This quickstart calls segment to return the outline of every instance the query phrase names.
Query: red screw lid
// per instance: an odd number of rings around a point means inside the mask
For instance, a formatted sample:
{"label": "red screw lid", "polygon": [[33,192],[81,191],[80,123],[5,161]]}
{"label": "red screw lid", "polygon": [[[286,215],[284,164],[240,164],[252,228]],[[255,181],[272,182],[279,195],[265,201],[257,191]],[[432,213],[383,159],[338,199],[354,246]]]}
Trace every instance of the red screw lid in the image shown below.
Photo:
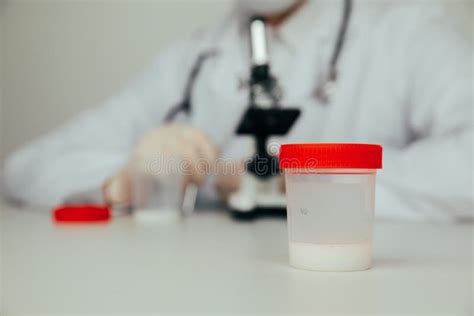
{"label": "red screw lid", "polygon": [[279,165],[281,169],[374,169],[382,169],[382,146],[374,144],[338,143],[316,143],[314,144],[285,144],[281,146],[280,153],[280,160]]}
{"label": "red screw lid", "polygon": [[65,205],[57,208],[52,211],[53,218],[58,222],[91,222],[108,221],[111,217],[111,213],[109,207],[105,205]]}

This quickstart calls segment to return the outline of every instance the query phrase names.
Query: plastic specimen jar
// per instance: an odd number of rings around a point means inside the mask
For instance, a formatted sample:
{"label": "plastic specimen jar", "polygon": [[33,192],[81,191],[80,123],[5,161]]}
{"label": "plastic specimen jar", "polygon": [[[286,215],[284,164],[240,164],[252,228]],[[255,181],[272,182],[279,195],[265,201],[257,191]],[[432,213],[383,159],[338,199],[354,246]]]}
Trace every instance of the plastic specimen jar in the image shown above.
{"label": "plastic specimen jar", "polygon": [[370,269],[372,262],[372,249],[376,170],[382,168],[382,149],[381,145],[363,144],[325,144],[282,144],[280,152],[280,167],[285,173],[289,243],[289,257],[290,265],[296,268],[321,271],[356,271]]}
{"label": "plastic specimen jar", "polygon": [[150,155],[145,156],[136,154],[132,158],[132,162],[128,171],[130,175],[132,187],[132,204],[134,217],[137,221],[145,223],[152,223],[159,222],[163,223],[170,222],[175,222],[181,218],[182,192],[183,183],[182,176],[178,169],[180,161],[176,159],[169,158],[158,155],[154,156]]}

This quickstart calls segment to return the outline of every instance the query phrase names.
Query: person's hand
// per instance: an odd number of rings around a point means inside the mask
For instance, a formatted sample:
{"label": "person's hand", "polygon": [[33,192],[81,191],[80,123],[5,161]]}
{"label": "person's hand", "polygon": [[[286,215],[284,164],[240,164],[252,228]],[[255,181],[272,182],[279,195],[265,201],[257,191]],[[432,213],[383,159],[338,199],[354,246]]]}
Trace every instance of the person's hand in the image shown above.
{"label": "person's hand", "polygon": [[136,157],[154,157],[154,159],[162,158],[166,159],[178,159],[183,162],[178,165],[183,167],[183,170],[174,170],[183,173],[185,183],[194,183],[199,185],[203,183],[207,174],[209,173],[209,168],[212,168],[218,156],[218,151],[216,146],[211,141],[204,132],[196,128],[184,125],[174,124],[169,124],[153,130],[142,138],[135,148],[127,165],[113,177],[107,180],[103,187],[103,191],[104,199],[111,204],[115,204],[130,205],[131,199],[131,177],[130,173],[135,169],[149,170],[149,166],[137,166],[137,161]]}
{"label": "person's hand", "polygon": [[215,187],[218,194],[221,200],[227,202],[231,194],[238,191],[241,185],[242,176],[245,170],[245,162],[242,160],[233,160],[217,166],[216,175]]}

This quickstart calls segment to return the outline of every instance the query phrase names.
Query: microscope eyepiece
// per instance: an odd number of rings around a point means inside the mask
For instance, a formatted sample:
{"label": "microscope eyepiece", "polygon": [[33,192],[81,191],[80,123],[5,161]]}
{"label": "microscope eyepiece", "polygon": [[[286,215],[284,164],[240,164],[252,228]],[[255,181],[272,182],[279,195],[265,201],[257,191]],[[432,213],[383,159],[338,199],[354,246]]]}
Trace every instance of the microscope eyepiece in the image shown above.
{"label": "microscope eyepiece", "polygon": [[268,65],[269,61],[268,51],[267,34],[265,22],[264,18],[256,16],[250,20],[250,39],[251,59],[252,65],[255,66]]}

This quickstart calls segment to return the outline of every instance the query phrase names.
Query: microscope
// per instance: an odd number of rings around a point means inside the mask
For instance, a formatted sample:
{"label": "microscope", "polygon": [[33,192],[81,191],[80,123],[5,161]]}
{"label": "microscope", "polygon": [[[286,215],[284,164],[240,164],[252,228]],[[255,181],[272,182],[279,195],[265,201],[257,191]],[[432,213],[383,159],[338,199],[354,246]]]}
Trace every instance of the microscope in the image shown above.
{"label": "microscope", "polygon": [[247,161],[246,172],[242,177],[239,191],[233,193],[228,200],[228,207],[235,219],[252,219],[262,215],[286,215],[286,202],[284,192],[282,192],[282,182],[276,153],[270,154],[267,150],[267,142],[270,136],[281,136],[287,134],[299,116],[301,111],[296,108],[282,108],[280,102],[282,95],[282,91],[276,79],[271,73],[267,42],[267,32],[265,18],[256,16],[250,19],[249,26],[250,36],[251,64],[250,79],[248,83],[249,89],[249,105],[236,130],[236,134],[253,138],[255,145],[255,154]]}

